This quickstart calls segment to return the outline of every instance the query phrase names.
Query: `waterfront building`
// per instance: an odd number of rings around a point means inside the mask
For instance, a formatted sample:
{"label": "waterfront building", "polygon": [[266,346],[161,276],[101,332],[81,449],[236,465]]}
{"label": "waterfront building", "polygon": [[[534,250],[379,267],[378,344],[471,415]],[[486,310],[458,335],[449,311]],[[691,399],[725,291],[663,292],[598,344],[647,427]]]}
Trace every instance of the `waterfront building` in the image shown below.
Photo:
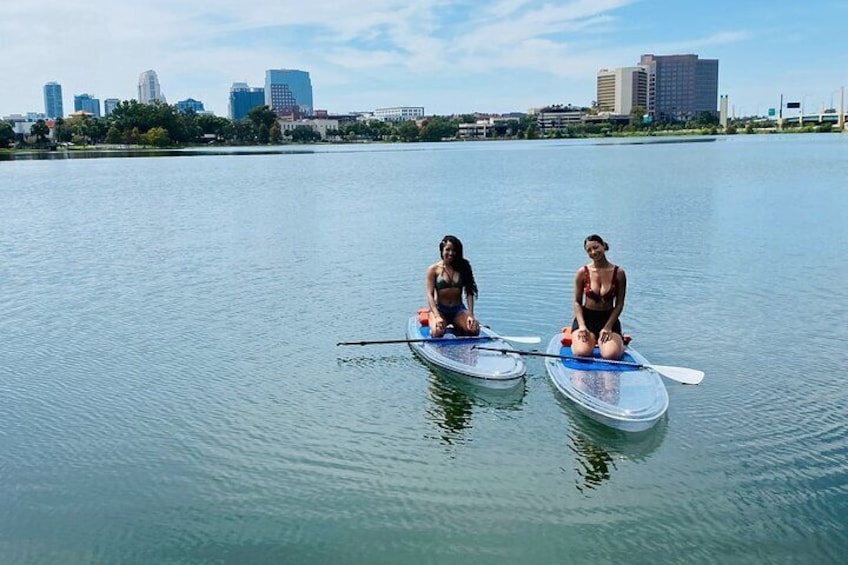
{"label": "waterfront building", "polygon": [[699,59],[698,55],[692,54],[659,56],[645,53],[641,58],[639,66],[645,69],[647,76],[648,91],[646,112],[656,121],[684,121],[694,118],[706,111],[716,116],[718,97],[718,59]]}
{"label": "waterfront building", "polygon": [[100,100],[87,93],[84,93],[74,96],[74,108],[75,112],[81,111],[91,115],[92,117],[97,118],[101,117],[100,104]]}
{"label": "waterfront building", "polygon": [[646,70],[642,67],[625,67],[613,70],[601,69],[597,75],[597,108],[599,112],[607,112],[617,115],[628,115],[637,107],[647,108],[648,87],[647,86],[648,78]]}
{"label": "waterfront building", "polygon": [[198,114],[205,113],[204,107],[202,102],[190,98],[182,101],[178,101],[176,104],[176,108],[179,113],[186,113],[192,111]]}
{"label": "waterfront building", "polygon": [[231,87],[229,98],[228,113],[231,120],[238,121],[246,118],[249,112],[254,108],[265,105],[265,89],[261,87],[250,87],[247,83],[241,82],[234,82]]}
{"label": "waterfront building", "polygon": [[564,130],[568,126],[581,124],[586,112],[582,109],[569,106],[565,106],[555,105],[532,111],[531,114],[535,114],[537,127],[540,134],[547,134],[557,130]]}
{"label": "waterfront building", "polygon": [[120,100],[116,98],[109,98],[104,100],[104,115],[108,117],[115,109],[120,104]]}
{"label": "waterfront building", "polygon": [[156,101],[166,103],[165,97],[162,95],[157,73],[152,70],[148,70],[139,74],[138,89],[138,101],[143,104],[152,104]]}
{"label": "waterfront building", "polygon": [[308,72],[294,69],[268,69],[265,74],[265,103],[280,116],[311,116],[313,112],[313,94],[310,76]]}
{"label": "waterfront building", "polygon": [[292,131],[300,126],[305,126],[310,128],[321,136],[322,141],[328,139],[328,130],[333,131],[338,131],[339,125],[339,121],[335,119],[315,118],[317,119],[283,120],[277,120],[284,135],[288,131]]}
{"label": "waterfront building", "polygon": [[63,105],[62,88],[60,84],[56,82],[49,82],[44,85],[43,90],[45,114],[48,118],[61,118],[64,116]]}
{"label": "waterfront building", "polygon": [[373,114],[374,118],[384,121],[393,122],[398,122],[422,119],[424,116],[424,107],[389,107],[387,108],[379,108],[375,109]]}

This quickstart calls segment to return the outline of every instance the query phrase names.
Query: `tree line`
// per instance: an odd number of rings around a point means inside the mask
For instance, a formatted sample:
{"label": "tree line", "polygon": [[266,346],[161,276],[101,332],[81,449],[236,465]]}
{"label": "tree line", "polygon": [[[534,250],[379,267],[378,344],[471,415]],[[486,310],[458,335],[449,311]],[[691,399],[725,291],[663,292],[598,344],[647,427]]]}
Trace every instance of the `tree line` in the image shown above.
{"label": "tree line", "polygon": [[[77,115],[55,120],[53,143],[70,143],[78,145],[104,144],[161,147],[182,146],[210,142],[236,145],[279,144],[285,142],[313,142],[321,140],[321,136],[308,125],[299,125],[284,132],[274,111],[265,105],[252,109],[245,119],[236,121],[207,114],[198,114],[192,111],[180,113],[175,106],[162,103],[142,104],[134,100],[122,101],[107,117],[97,118],[87,115]],[[429,142],[456,139],[460,124],[477,122],[477,115],[467,114],[452,117],[432,116],[420,121],[386,122],[378,120],[343,122],[335,129],[327,129],[328,140],[343,141]],[[488,128],[487,137],[505,139],[533,139],[541,137],[578,137],[650,130],[661,127],[683,127],[696,124],[644,124],[641,118],[643,110],[635,108],[629,124],[596,123],[571,125],[541,134],[534,115],[523,115],[517,119],[497,121]],[[36,147],[51,144],[49,127],[43,119],[32,126],[31,135],[23,142]],[[5,147],[16,141],[14,131],[8,122],[0,121],[0,147]],[[700,127],[717,122],[715,117],[704,115],[693,121]]]}

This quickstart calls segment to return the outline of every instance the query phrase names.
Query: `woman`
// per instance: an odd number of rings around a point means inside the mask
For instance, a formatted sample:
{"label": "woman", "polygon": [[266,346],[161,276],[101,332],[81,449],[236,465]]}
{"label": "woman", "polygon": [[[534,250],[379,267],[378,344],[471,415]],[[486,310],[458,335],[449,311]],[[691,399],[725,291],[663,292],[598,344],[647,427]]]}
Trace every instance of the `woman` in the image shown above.
{"label": "woman", "polygon": [[[429,310],[430,337],[438,338],[444,336],[447,326],[453,324],[455,333],[469,335],[478,335],[480,329],[478,321],[474,318],[474,304],[477,293],[477,288],[470,263],[463,256],[463,246],[459,239],[451,235],[446,235],[439,244],[441,260],[428,268],[426,278],[427,297]],[[467,300],[467,307],[462,300],[463,290]]]}
{"label": "woman", "polygon": [[594,348],[598,345],[602,358],[616,360],[622,358],[625,347],[619,318],[624,306],[626,287],[626,277],[624,269],[609,262],[605,256],[609,246],[599,235],[593,234],[584,239],[584,248],[592,262],[577,271],[574,281],[574,298],[573,307],[575,317],[572,326],[572,353],[577,356],[592,356]]}

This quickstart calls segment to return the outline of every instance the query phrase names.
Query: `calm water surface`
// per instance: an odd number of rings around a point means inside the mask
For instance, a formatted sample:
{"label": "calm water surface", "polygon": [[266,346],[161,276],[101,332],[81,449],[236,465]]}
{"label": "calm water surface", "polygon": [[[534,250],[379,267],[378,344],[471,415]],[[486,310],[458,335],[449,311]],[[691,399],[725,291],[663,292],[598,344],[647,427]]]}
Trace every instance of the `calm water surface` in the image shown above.
{"label": "calm water surface", "polygon": [[[527,563],[837,563],[848,546],[848,394],[846,390],[848,198],[848,136],[743,136],[681,144],[577,141],[336,147],[272,154],[0,162],[0,563]],[[526,386],[500,394],[429,371],[404,345],[340,348],[336,341],[402,338],[407,317],[424,303],[424,270],[438,258],[438,240],[447,232],[462,237],[481,289],[478,316],[503,334],[549,337],[570,321],[571,276],[586,259],[581,240],[596,231],[611,242],[610,259],[628,269],[629,289],[623,323],[640,351],[655,363],[700,368],[708,375],[699,388],[667,383],[671,402],[667,417],[647,434],[627,435],[602,428],[579,414],[549,384],[541,359],[529,358]]]}

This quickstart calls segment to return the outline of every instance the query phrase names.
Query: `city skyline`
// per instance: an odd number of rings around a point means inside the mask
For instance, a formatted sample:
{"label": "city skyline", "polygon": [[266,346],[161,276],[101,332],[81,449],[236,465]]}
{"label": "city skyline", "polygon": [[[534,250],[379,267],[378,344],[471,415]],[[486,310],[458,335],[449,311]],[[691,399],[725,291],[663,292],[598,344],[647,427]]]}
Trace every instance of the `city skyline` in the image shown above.
{"label": "city skyline", "polygon": [[[168,100],[196,99],[218,116],[228,116],[229,90],[233,82],[261,85],[266,69],[293,68],[311,73],[315,107],[339,113],[395,106],[425,106],[428,114],[521,111],[550,104],[589,105],[596,97],[597,71],[635,65],[643,54],[697,54],[705,59],[720,59],[719,94],[728,94],[734,114],[763,114],[783,100],[802,102],[808,110],[839,104],[839,87],[848,85],[848,41],[837,29],[822,31],[820,22],[839,22],[848,14],[848,5],[835,1],[821,2],[814,8],[787,1],[749,5],[718,0],[711,3],[679,3],[668,0],[604,0],[575,2],[506,0],[496,2],[427,0],[410,3],[393,0],[378,0],[365,6],[348,0],[324,1],[308,10],[294,9],[294,2],[261,0],[237,6],[218,0],[187,0],[177,5],[117,5],[101,0],[78,5],[51,5],[42,1],[10,4],[0,24],[0,41],[4,50],[3,75],[16,87],[0,91],[0,115],[43,111],[43,86],[52,80],[62,85],[66,108],[76,94],[89,93],[99,98],[137,99],[138,76],[146,69],[155,69]],[[70,21],[86,30],[80,33],[56,34]]]}

